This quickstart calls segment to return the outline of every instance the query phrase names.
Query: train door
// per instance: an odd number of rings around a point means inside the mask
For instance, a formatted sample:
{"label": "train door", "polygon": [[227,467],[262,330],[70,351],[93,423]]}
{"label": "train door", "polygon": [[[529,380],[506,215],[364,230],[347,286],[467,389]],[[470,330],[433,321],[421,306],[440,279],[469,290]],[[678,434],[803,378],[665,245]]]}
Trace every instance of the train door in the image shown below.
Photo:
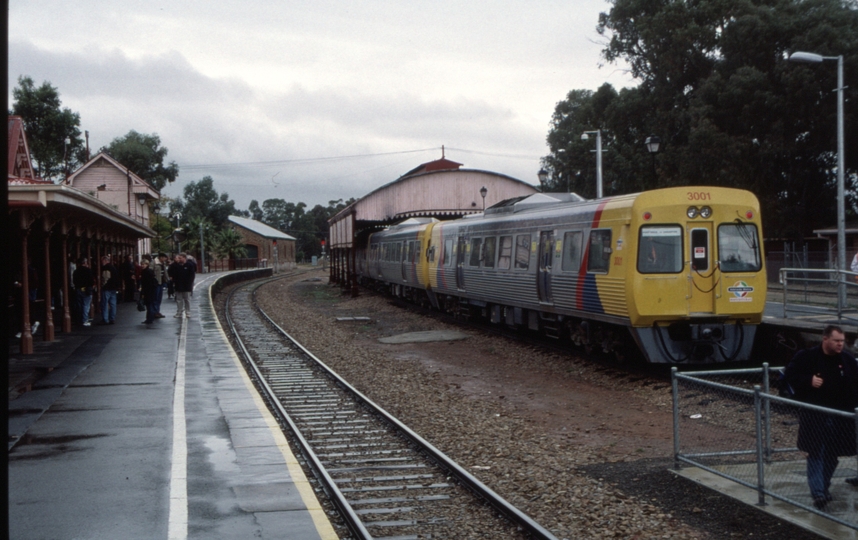
{"label": "train door", "polygon": [[458,290],[463,291],[465,290],[464,270],[467,242],[463,232],[458,235],[458,241],[456,247],[456,285]]}
{"label": "train door", "polygon": [[406,282],[408,278],[408,272],[410,264],[411,253],[413,248],[413,242],[409,241],[404,241],[402,244],[401,275],[402,281]]}
{"label": "train door", "polygon": [[690,264],[689,273],[690,290],[689,295],[689,313],[714,313],[717,281],[716,268],[712,259],[711,238],[712,233],[711,224],[697,223],[689,229]]}
{"label": "train door", "polygon": [[542,231],[540,234],[538,257],[537,282],[538,296],[540,303],[549,304],[553,302],[551,287],[551,279],[552,263],[554,255],[554,231]]}

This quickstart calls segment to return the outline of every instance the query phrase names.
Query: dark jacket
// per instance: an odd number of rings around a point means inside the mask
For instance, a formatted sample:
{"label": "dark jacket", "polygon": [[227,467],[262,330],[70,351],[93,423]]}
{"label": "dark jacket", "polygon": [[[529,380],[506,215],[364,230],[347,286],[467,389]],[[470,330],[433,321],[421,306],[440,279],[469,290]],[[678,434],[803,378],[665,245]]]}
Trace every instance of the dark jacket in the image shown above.
{"label": "dark jacket", "polygon": [[72,278],[74,289],[85,294],[91,294],[94,283],[94,277],[91,268],[87,266],[80,265],[74,270]]}
{"label": "dark jacket", "polygon": [[175,263],[169,268],[174,271],[171,275],[176,293],[177,292],[192,292],[195,278],[196,266],[192,261],[187,261],[183,263]]}
{"label": "dark jacket", "polygon": [[145,267],[141,273],[141,293],[146,302],[151,302],[155,300],[158,283],[154,272],[151,267]]}
{"label": "dark jacket", "polygon": [[111,290],[116,291],[121,288],[122,282],[117,268],[111,264],[101,266],[102,280],[102,290]]}
{"label": "dark jacket", "polygon": [[[858,405],[858,363],[852,355],[845,351],[837,355],[826,355],[820,346],[798,352],[785,370],[785,378],[795,392],[795,399],[802,402],[842,411],[853,412]],[[801,408],[799,415],[799,432],[797,446],[802,451],[813,451],[822,442],[836,451],[837,455],[843,456],[856,455],[855,422],[853,418],[843,418]],[[813,388],[812,379],[814,375],[820,376],[824,382],[820,388]]]}

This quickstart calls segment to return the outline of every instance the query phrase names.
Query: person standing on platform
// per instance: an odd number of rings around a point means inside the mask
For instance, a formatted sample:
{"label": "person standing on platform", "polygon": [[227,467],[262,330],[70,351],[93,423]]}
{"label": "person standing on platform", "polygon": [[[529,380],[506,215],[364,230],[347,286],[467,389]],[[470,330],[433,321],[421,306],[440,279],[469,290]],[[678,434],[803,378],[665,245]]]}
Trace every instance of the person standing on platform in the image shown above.
{"label": "person standing on platform", "polygon": [[131,302],[135,301],[135,292],[137,291],[136,272],[135,264],[132,255],[127,255],[126,259],[121,264],[119,269],[124,286],[124,302]]}
{"label": "person standing on platform", "polygon": [[91,326],[90,310],[91,306],[94,281],[94,277],[87,258],[82,256],[73,273],[73,285],[76,297],[76,305],[78,309],[78,313],[83,326]]}
{"label": "person standing on platform", "polygon": [[195,264],[187,260],[187,255],[181,252],[176,258],[176,262],[170,267],[175,270],[172,276],[174,284],[175,294],[177,302],[177,309],[176,318],[186,317],[191,319],[191,308],[190,297],[193,290],[193,286],[195,278],[196,268]]}
{"label": "person standing on platform", "polygon": [[118,269],[111,262],[110,256],[102,256],[101,280],[102,288],[102,320],[101,324],[115,324],[117,308],[117,296],[122,284]]}
{"label": "person standing on platform", "polygon": [[155,304],[158,285],[156,278],[155,272],[150,265],[150,258],[148,255],[143,258],[140,283],[141,287],[140,291],[141,297],[146,307],[146,319],[142,322],[145,324],[152,324],[156,318]]}
{"label": "person standing on platform", "polygon": [[[852,354],[843,350],[846,336],[840,326],[830,325],[825,327],[821,345],[798,352],[785,369],[786,381],[794,391],[796,400],[814,405],[853,413],[858,405],[858,364]],[[822,511],[832,499],[829,487],[840,456],[850,456],[856,453],[855,420],[802,408],[799,412],[799,429],[797,445],[800,450],[807,453],[807,475],[814,506]]]}
{"label": "person standing on platform", "polygon": [[164,316],[161,312],[161,306],[164,289],[167,283],[167,273],[165,264],[167,257],[165,253],[159,253],[156,258],[153,259],[151,267],[158,285],[155,294],[154,306],[156,318],[164,318]]}

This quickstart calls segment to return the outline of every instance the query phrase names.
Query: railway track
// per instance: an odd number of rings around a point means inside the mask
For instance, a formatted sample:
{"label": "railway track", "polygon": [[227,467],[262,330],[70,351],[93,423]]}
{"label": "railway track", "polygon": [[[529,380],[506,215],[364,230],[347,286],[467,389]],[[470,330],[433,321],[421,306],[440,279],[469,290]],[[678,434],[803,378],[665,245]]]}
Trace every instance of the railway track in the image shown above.
{"label": "railway track", "polygon": [[497,526],[504,536],[554,540],[553,535],[480,482],[461,467],[355,389],[293,339],[255,305],[254,290],[264,282],[257,281],[234,288],[225,302],[227,323],[258,384],[284,425],[290,429],[303,454],[354,538],[385,538],[395,540],[451,537],[471,529],[473,512],[486,512],[486,503],[506,520],[497,519]]}

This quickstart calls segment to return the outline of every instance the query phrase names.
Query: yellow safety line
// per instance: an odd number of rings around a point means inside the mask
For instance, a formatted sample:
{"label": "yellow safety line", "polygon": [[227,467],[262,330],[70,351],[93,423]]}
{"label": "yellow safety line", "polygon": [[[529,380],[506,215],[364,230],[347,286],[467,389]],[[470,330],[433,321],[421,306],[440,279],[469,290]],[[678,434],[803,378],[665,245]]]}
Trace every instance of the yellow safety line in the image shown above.
{"label": "yellow safety line", "polygon": [[[335,540],[339,539],[316,496],[300,465],[295,457],[281,428],[268,409],[248,375],[238,356],[230,345],[230,354],[241,376],[243,381],[274,438],[276,444],[282,455],[298,491],[313,520],[317,530],[322,540]],[[225,342],[230,343],[215,313],[214,319]],[[214,311],[214,304],[211,294],[211,286],[208,291],[212,313]]]}

